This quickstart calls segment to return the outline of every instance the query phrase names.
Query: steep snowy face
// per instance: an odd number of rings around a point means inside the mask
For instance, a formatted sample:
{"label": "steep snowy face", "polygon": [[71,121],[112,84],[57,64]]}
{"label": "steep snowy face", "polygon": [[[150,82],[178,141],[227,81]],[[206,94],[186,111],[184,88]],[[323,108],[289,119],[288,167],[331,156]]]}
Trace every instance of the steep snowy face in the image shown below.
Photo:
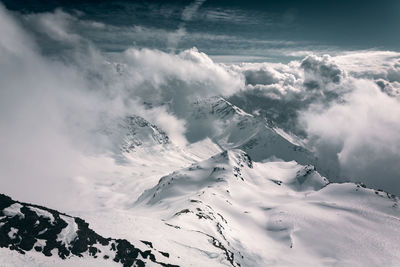
{"label": "steep snowy face", "polygon": [[[290,265],[313,265],[348,264],[361,266],[372,262],[376,265],[388,264],[399,261],[400,212],[398,206],[399,199],[392,195],[383,192],[365,188],[361,185],[353,184],[331,184],[310,165],[303,166],[293,162],[272,161],[261,163],[252,161],[247,154],[239,150],[231,150],[219,154],[209,159],[173,173],[160,179],[157,185],[143,193],[132,208],[133,213],[163,221],[166,226],[162,231],[167,238],[180,244],[179,251],[186,250],[192,256],[194,250],[201,251],[198,261],[213,259],[216,266],[229,264],[233,266],[264,266],[269,264]],[[191,236],[190,241],[184,239],[183,236]],[[383,223],[388,226],[383,229],[379,226]]]}
{"label": "steep snowy face", "polygon": [[155,125],[149,122],[143,118],[138,116],[129,116],[124,119],[120,125],[121,128],[126,130],[125,137],[123,138],[122,149],[125,152],[129,153],[137,147],[142,146],[150,146],[157,145],[170,144],[170,140],[166,133]]}
{"label": "steep snowy face", "polygon": [[274,157],[289,161],[294,160],[302,164],[307,164],[318,165],[317,160],[312,153],[302,146],[301,141],[291,136],[280,129],[275,128],[264,120],[247,113],[219,96],[200,100],[194,103],[194,107],[192,112],[189,116],[188,120],[203,125],[214,125],[216,129],[212,134],[212,140],[225,149],[241,149],[250,155],[254,160],[259,161]]}
{"label": "steep snowy face", "polygon": [[232,119],[235,115],[239,115],[248,118],[252,117],[254,116],[245,112],[239,108],[229,102],[223,98],[219,96],[213,96],[215,97],[206,98],[198,100],[194,103],[193,112],[192,116],[196,119],[205,118],[209,117],[211,115],[219,119],[225,120]]}
{"label": "steep snowy face", "polygon": [[[85,221],[79,218],[70,216],[47,208],[30,204],[17,202],[6,196],[0,193],[0,247],[13,250],[23,255],[27,254],[31,257],[36,258],[37,262],[31,262],[30,264],[40,264],[51,266],[51,262],[55,263],[54,258],[69,260],[79,257],[97,259],[97,265],[107,264],[111,261],[118,263],[125,266],[145,266],[146,263],[151,263],[158,266],[177,266],[165,263],[164,261],[168,261],[169,254],[165,252],[159,251],[153,247],[151,242],[138,240],[133,244],[124,239],[120,239],[106,238],[93,231]],[[46,259],[40,256],[52,257],[53,260]],[[24,263],[14,260],[18,265]],[[4,253],[3,249],[0,253],[0,256]],[[71,266],[75,263],[71,262]]]}
{"label": "steep snowy face", "polygon": [[116,119],[106,122],[101,132],[109,141],[112,145],[111,149],[117,154],[124,153],[130,153],[142,147],[146,148],[158,146],[163,146],[171,144],[170,138],[168,136],[164,131],[157,126],[151,123],[142,117],[135,115],[131,115]]}

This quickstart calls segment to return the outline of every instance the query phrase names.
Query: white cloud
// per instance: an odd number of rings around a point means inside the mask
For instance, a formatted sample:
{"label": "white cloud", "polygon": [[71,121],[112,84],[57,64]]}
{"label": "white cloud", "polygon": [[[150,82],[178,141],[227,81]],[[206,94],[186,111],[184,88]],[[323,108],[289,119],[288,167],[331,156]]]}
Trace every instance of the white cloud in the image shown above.
{"label": "white cloud", "polygon": [[[120,54],[106,55],[97,50],[92,43],[72,30],[71,25],[75,19],[61,11],[29,16],[11,15],[0,5],[0,33],[4,38],[0,38],[0,127],[2,135],[0,142],[2,149],[0,156],[0,185],[3,191],[22,200],[30,201],[34,198],[38,203],[47,204],[49,199],[62,206],[66,193],[75,191],[71,179],[82,174],[90,175],[86,169],[88,158],[109,156],[119,147],[103,131],[109,123],[131,114],[138,114],[163,128],[173,142],[182,145],[186,144],[186,123],[182,118],[193,99],[222,94],[231,95],[245,85],[241,75],[214,62],[205,54],[193,49],[187,50],[177,54],[161,52],[157,50],[132,48]],[[46,36],[51,42],[52,53],[47,57],[47,47],[36,44],[37,36]],[[153,108],[149,109],[143,106],[143,102],[153,102]]]}
{"label": "white cloud", "polygon": [[226,68],[222,65],[214,63],[207,55],[198,51],[195,48],[184,51],[178,54],[172,54],[166,53],[156,50],[131,48],[126,51],[121,59],[124,63],[123,67],[125,87],[135,89],[131,92],[145,101],[150,101],[153,103],[160,104],[169,102],[171,108],[177,115],[181,115],[194,98],[206,97],[214,95],[229,95],[234,93],[243,88],[244,82],[241,75]]}
{"label": "white cloud", "polygon": [[310,55],[303,59],[300,66],[304,71],[305,75],[305,79],[304,83],[311,81],[317,81],[315,82],[321,81],[323,85],[331,82],[335,83],[339,83],[342,79],[344,74],[342,70],[334,63],[329,55],[325,55],[320,57],[314,55]]}
{"label": "white cloud", "polygon": [[392,51],[357,51],[353,52],[345,52],[338,55],[334,57],[335,62],[343,69],[358,76],[371,77],[375,77],[379,76],[382,78],[388,78],[387,76],[392,70],[399,72],[400,64],[400,53]]}
{"label": "white cloud", "polygon": [[[394,193],[400,193],[400,171],[395,163],[400,161],[400,104],[398,100],[382,92],[374,82],[367,80],[352,80],[353,91],[346,94],[342,103],[333,103],[327,107],[319,105],[310,107],[308,111],[301,113],[301,122],[305,124],[311,141],[318,151],[320,144],[332,146],[332,151],[336,151],[341,167],[342,175],[351,179],[361,181],[376,188],[381,188]],[[333,155],[325,155],[320,151],[322,159]]]}
{"label": "white cloud", "polygon": [[[0,163],[1,188],[11,194],[17,194],[25,200],[35,194],[43,195],[47,192],[51,193],[61,186],[66,186],[68,182],[64,179],[73,173],[78,164],[76,160],[78,154],[61,132],[64,128],[63,119],[59,114],[69,106],[63,101],[68,101],[68,91],[83,86],[83,81],[74,71],[54,62],[47,61],[40,57],[36,51],[36,47],[9,14],[0,6],[0,30],[2,37],[0,43],[0,127],[2,134],[0,145],[2,149]],[[58,195],[52,195],[56,200]]]}

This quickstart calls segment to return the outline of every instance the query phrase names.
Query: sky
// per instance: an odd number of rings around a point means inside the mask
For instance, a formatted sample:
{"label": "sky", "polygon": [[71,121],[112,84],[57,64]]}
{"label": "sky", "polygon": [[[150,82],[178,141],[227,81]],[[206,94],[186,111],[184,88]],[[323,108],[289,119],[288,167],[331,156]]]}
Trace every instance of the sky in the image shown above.
{"label": "sky", "polygon": [[[262,61],[268,58],[278,62],[291,60],[302,51],[315,51],[332,53],[342,50],[354,50],[373,49],[399,51],[400,37],[395,31],[400,25],[400,3],[395,0],[371,1],[346,0],[328,1],[307,0],[301,1],[288,0],[280,1],[238,1],[216,0],[200,1],[192,15],[184,17],[182,11],[193,3],[186,0],[162,1],[55,1],[20,1],[7,0],[3,2],[9,9],[27,13],[32,12],[47,12],[59,8],[69,13],[80,14],[79,19],[103,23],[109,26],[109,30],[104,33],[104,29],[97,30],[78,27],[78,31],[92,40],[105,51],[121,51],[132,45],[143,47],[150,47],[165,50],[184,50],[194,46],[219,61],[240,61],[245,56],[247,61]],[[165,34],[169,34],[169,41],[165,41]]]}
{"label": "sky", "polygon": [[[338,176],[328,177],[333,181],[363,182],[370,186],[400,194],[400,172],[398,165],[400,158],[400,68],[399,35],[394,32],[399,26],[398,1],[220,1],[40,1],[7,1],[0,5],[0,146],[0,177],[0,186],[20,197],[54,193],[55,199],[61,183],[71,190],[69,177],[77,177],[87,170],[82,163],[114,152],[117,146],[106,134],[108,125],[128,115],[138,114],[163,129],[177,145],[186,146],[192,139],[188,134],[199,126],[188,122],[187,116],[194,100],[217,95],[221,95],[247,112],[270,121],[287,132],[298,135],[308,147],[329,167],[337,169]],[[21,184],[34,189],[21,193]]]}

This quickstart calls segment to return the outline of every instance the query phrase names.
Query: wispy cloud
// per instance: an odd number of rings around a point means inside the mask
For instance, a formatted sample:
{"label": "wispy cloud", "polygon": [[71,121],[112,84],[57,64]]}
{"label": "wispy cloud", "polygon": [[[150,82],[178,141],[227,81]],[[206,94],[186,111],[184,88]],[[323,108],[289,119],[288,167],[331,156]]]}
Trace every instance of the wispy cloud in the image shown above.
{"label": "wispy cloud", "polygon": [[182,22],[179,25],[178,29],[174,32],[169,34],[168,39],[168,47],[171,51],[175,50],[179,42],[186,32],[186,22],[190,21],[193,17],[197,11],[206,0],[195,0],[194,2],[184,8],[181,17]]}
{"label": "wispy cloud", "polygon": [[203,5],[206,0],[195,0],[193,3],[184,8],[183,12],[181,17],[183,21],[190,21],[193,17],[199,8]]}

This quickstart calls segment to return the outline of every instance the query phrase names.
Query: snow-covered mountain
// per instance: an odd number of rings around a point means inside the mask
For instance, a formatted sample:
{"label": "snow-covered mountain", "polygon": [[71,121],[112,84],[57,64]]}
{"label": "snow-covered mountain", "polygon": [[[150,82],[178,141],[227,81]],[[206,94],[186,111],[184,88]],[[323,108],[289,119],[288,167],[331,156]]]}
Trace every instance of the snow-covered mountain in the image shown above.
{"label": "snow-covered mountain", "polygon": [[[106,238],[93,231],[85,221],[77,217],[73,217],[63,213],[40,206],[15,201],[6,195],[0,194],[0,248],[7,248],[17,253],[12,253],[3,250],[0,251],[0,264],[20,266],[28,264],[29,260],[34,259],[34,264],[56,264],[60,264],[60,260],[68,259],[72,261],[70,265],[79,264],[85,264],[85,260],[79,260],[79,258],[88,259],[90,263],[92,259],[99,259],[96,264],[110,265],[110,263],[103,261],[113,261],[128,266],[145,266],[147,262],[151,262],[156,265],[163,266],[174,266],[156,259],[168,260],[169,253],[156,250],[150,241],[141,240],[137,241],[135,245],[124,239],[120,239]],[[20,254],[16,259],[12,259],[18,252]],[[49,261],[44,256],[53,258]]]}
{"label": "snow-covered mountain", "polygon": [[[160,219],[175,232],[175,236],[193,235],[191,241],[185,244],[179,243],[188,249],[194,245],[207,257],[215,259],[213,266],[221,265],[244,266],[289,265],[371,265],[389,265],[400,260],[398,252],[400,227],[398,203],[399,199],[384,192],[365,188],[361,185],[348,183],[344,184],[331,184],[310,165],[303,166],[293,161],[253,162],[247,154],[240,150],[229,150],[214,156],[209,159],[173,173],[160,179],[157,185],[143,193],[132,208],[141,214]],[[383,223],[388,226],[384,229],[379,226]],[[221,251],[217,254],[213,247],[217,248]]]}
{"label": "snow-covered mountain", "polygon": [[283,131],[268,124],[264,119],[256,117],[245,112],[221,97],[213,97],[197,101],[194,105],[193,111],[188,120],[196,122],[199,121],[206,121],[214,123],[219,126],[217,133],[213,136],[213,140],[223,148],[228,149],[238,148],[243,150],[249,154],[255,160],[260,161],[272,157],[276,157],[285,160],[294,160],[304,164],[313,164],[316,160],[312,153],[302,146],[301,141],[290,136]]}
{"label": "snow-covered mountain", "polygon": [[196,100],[187,116],[190,129],[200,129],[188,135],[197,141],[185,146],[176,145],[162,128],[135,114],[124,118],[107,128],[106,135],[115,146],[113,154],[118,155],[114,163],[98,158],[100,165],[87,164],[87,168],[98,168],[96,175],[84,176],[74,180],[77,190],[75,195],[65,195],[66,198],[78,198],[84,200],[81,205],[67,208],[70,215],[40,206],[15,201],[4,195],[0,195],[0,265],[13,266],[38,265],[97,266],[114,265],[135,266],[266,266],[270,265],[289,266],[324,266],[328,265],[351,266],[396,266],[400,261],[400,221],[399,198],[386,192],[370,189],[361,184],[347,183],[333,183],[320,172],[318,159],[303,145],[301,140],[257,117],[247,113],[220,97]]}
{"label": "snow-covered mountain", "polygon": [[287,161],[294,160],[299,163],[305,165],[309,164],[315,166],[322,175],[332,177],[335,181],[340,176],[337,167],[338,162],[331,162],[328,164],[319,160],[305,145],[303,140],[292,134],[289,134],[261,116],[257,116],[247,113],[220,96],[216,96],[210,98],[202,99],[197,101],[193,104],[193,108],[187,119],[190,123],[202,126],[207,129],[216,128],[210,134],[213,141],[223,149],[241,149],[250,155],[254,160],[259,161],[265,160],[271,158],[278,158]]}

